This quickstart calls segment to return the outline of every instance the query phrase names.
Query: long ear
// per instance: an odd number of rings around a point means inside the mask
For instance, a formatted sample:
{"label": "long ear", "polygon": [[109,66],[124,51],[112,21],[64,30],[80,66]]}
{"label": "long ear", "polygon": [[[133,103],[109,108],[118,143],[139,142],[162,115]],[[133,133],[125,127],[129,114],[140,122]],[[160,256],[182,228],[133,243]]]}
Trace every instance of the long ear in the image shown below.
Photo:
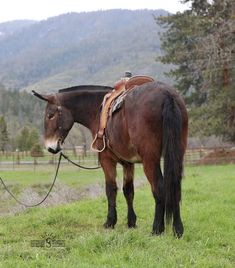
{"label": "long ear", "polygon": [[33,90],[32,89],[32,94],[40,99],[41,99],[48,102],[49,101],[49,97],[46,95],[40,94]]}

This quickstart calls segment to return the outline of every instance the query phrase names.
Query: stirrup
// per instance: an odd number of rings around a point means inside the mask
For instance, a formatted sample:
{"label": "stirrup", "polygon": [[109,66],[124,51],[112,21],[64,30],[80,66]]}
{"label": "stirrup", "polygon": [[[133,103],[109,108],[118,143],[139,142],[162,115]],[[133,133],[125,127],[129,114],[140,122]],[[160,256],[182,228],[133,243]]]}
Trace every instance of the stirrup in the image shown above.
{"label": "stirrup", "polygon": [[95,143],[98,138],[98,134],[97,133],[91,145],[91,150],[92,150],[99,153],[104,151],[106,147],[105,139],[105,135],[102,136],[103,144],[103,148],[100,150],[94,147],[94,145]]}

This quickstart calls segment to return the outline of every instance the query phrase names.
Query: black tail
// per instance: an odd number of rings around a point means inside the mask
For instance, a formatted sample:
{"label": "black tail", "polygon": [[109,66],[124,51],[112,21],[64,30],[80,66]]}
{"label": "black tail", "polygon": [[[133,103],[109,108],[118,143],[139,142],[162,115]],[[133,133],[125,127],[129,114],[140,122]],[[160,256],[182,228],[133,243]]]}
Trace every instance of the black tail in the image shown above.
{"label": "black tail", "polygon": [[164,174],[165,198],[165,203],[166,219],[168,223],[171,221],[173,213],[177,209],[177,205],[181,199],[181,183],[183,167],[183,154],[184,154],[182,146],[182,117],[181,112],[177,103],[174,96],[169,93],[167,93],[163,106],[162,116],[163,122],[163,146],[164,168]]}

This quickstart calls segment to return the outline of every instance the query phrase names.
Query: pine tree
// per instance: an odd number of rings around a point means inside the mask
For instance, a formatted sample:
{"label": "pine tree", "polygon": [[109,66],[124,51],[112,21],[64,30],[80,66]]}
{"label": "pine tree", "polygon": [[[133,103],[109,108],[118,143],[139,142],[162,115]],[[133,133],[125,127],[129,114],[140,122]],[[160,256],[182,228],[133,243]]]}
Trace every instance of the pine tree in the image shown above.
{"label": "pine tree", "polygon": [[21,151],[30,151],[35,144],[39,144],[40,143],[39,139],[39,135],[37,130],[35,129],[29,129],[28,127],[24,127],[21,131],[16,140],[17,146],[17,148]]}
{"label": "pine tree", "polygon": [[0,116],[0,151],[5,151],[7,146],[7,144],[9,140],[7,128],[7,126],[4,116]]}
{"label": "pine tree", "polygon": [[235,8],[234,1],[228,0],[216,0],[212,1],[202,0],[184,0],[184,2],[191,2],[191,7],[189,10],[166,17],[159,18],[157,21],[167,29],[162,36],[162,47],[165,52],[163,56],[158,59],[165,63],[175,64],[175,68],[168,74],[175,78],[177,88],[184,96],[189,108],[191,121],[190,124],[191,135],[209,135],[214,134],[221,136],[225,139],[235,142],[235,98],[233,85],[235,74],[234,75],[235,27],[234,12]]}

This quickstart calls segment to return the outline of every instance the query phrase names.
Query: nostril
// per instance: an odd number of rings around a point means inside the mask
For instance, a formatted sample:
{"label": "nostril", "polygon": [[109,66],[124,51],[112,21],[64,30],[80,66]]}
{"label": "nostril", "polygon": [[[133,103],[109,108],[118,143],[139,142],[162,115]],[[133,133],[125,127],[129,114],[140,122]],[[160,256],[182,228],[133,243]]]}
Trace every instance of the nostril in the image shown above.
{"label": "nostril", "polygon": [[49,152],[55,154],[56,153],[55,150],[50,147],[48,149]]}

